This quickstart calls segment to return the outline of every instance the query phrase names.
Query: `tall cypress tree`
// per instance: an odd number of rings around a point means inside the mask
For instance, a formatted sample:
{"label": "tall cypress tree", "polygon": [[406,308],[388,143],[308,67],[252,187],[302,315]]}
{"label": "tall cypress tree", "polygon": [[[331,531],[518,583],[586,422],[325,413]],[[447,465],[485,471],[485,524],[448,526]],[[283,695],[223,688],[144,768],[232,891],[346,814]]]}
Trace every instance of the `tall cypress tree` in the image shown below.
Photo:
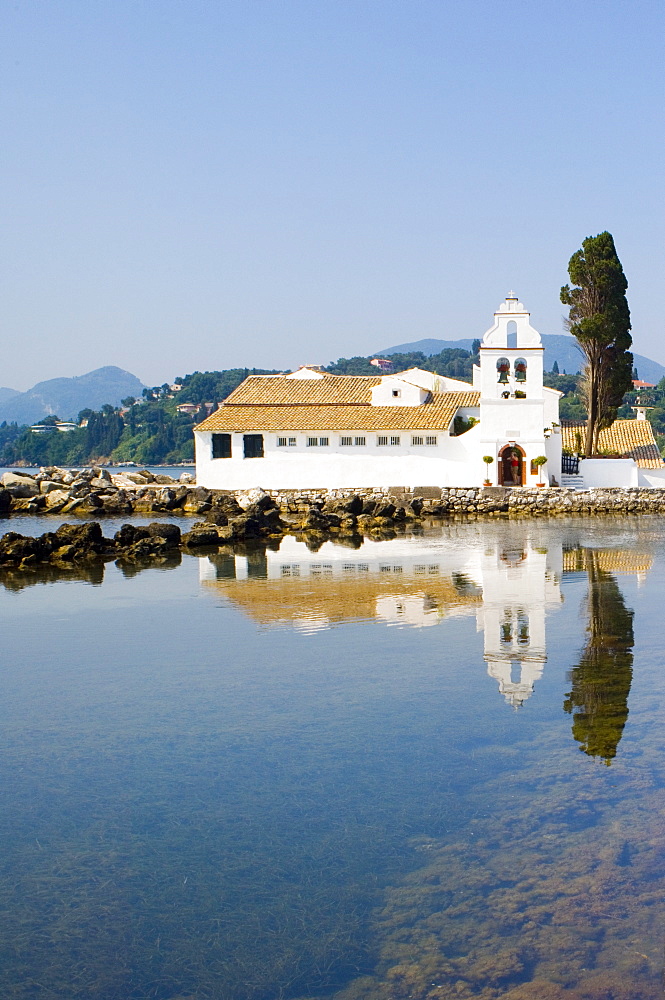
{"label": "tall cypress tree", "polygon": [[562,286],[561,301],[569,307],[569,328],[579,343],[586,360],[584,379],[587,397],[588,419],[584,454],[591,455],[597,451],[599,431],[613,422],[624,395],[632,386],[633,357],[629,349],[632,345],[630,315],[626,296],[627,282],[610,232],[604,232],[596,236],[585,239],[581,248],[569,259],[568,272],[574,287]]}

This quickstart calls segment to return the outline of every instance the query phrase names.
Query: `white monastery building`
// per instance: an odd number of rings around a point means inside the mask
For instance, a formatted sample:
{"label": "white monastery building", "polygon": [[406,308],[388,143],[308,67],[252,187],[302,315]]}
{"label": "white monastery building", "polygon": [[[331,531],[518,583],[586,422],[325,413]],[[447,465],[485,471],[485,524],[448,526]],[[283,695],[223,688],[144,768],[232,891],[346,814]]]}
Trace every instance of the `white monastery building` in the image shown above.
{"label": "white monastery building", "polygon": [[[460,486],[500,485],[519,486],[561,482],[562,438],[559,421],[559,391],[543,386],[543,348],[539,332],[530,325],[530,315],[512,291],[494,315],[494,322],[481,341],[479,366],[474,366],[473,385],[417,368],[399,373],[367,376],[333,375],[310,365],[285,375],[251,375],[195,430],[197,483],[209,488],[241,490],[257,487],[268,489],[326,489],[375,487]],[[637,465],[647,461],[610,462],[612,475],[621,474],[622,480],[611,485],[637,485]],[[662,466],[648,421],[616,421],[649,429],[652,467]],[[541,467],[533,460],[547,458]]]}

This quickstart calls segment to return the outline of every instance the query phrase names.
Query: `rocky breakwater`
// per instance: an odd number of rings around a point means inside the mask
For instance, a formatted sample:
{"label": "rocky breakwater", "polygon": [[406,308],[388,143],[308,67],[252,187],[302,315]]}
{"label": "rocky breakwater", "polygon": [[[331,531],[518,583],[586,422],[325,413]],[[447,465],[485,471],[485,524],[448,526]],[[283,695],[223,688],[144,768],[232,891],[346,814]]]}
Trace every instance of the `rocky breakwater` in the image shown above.
{"label": "rocky breakwater", "polygon": [[364,536],[382,538],[393,537],[399,531],[420,521],[422,502],[413,496],[395,495],[387,491],[359,491],[355,492],[331,491],[321,495],[309,493],[305,494],[280,495],[274,498],[279,505],[281,516],[289,532],[305,539],[312,548],[329,538],[337,538],[341,541],[351,542]]}
{"label": "rocky breakwater", "polygon": [[262,490],[256,489],[243,493],[235,494],[224,491],[201,491],[207,495],[202,505],[205,515],[204,520],[195,522],[190,531],[183,535],[183,544],[189,548],[197,548],[214,546],[231,541],[248,541],[280,537],[288,530],[288,526],[282,518],[280,508],[273,498]]}
{"label": "rocky breakwater", "polygon": [[178,481],[167,475],[154,475],[148,469],[114,474],[106,468],[92,467],[79,470],[65,470],[55,467],[44,467],[35,476],[18,471],[4,473],[1,480],[0,497],[0,514],[21,513],[108,515],[178,511],[189,514],[196,514],[208,509],[209,491],[198,489],[193,483],[194,476],[184,472]]}
{"label": "rocky breakwater", "polygon": [[247,494],[241,497],[242,504],[231,494],[219,494],[206,502],[206,520],[195,522],[190,531],[183,533],[179,525],[162,520],[145,525],[126,523],[111,537],[105,537],[100,522],[94,521],[63,525],[38,537],[26,536],[10,530],[0,538],[0,570],[26,570],[46,566],[65,567],[115,559],[120,565],[171,562],[183,551],[217,547],[230,541],[260,544],[284,534],[285,528],[276,504],[267,494],[257,491],[255,495]]}
{"label": "rocky breakwater", "polygon": [[15,532],[9,532],[0,538],[0,566],[1,570],[14,569],[27,570],[47,565],[66,568],[74,564],[82,564],[114,559],[124,561],[143,562],[147,560],[163,559],[174,553],[179,553],[182,542],[180,529],[177,525],[156,522],[146,526],[126,524],[111,538],[104,537],[100,522],[91,521],[78,524],[63,524],[55,532],[47,532],[38,537],[25,536]]}

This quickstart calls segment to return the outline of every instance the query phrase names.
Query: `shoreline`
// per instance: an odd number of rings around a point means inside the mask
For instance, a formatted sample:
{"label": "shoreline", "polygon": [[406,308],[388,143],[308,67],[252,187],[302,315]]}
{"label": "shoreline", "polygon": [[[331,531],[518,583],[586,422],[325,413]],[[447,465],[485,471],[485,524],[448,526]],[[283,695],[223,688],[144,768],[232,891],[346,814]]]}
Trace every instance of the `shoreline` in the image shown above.
{"label": "shoreline", "polygon": [[204,515],[230,504],[244,510],[257,504],[277,509],[284,521],[318,519],[320,528],[336,529],[338,525],[327,515],[369,516],[398,522],[423,516],[444,517],[459,514],[554,516],[564,514],[665,513],[665,489],[600,487],[583,490],[546,486],[519,487],[473,486],[469,487],[403,486],[327,489],[301,489],[228,491],[197,485],[192,475],[184,471],[177,480],[168,475],[155,474],[146,469],[118,473],[96,466],[73,471],[50,467],[33,474],[22,472],[5,472],[0,478],[0,517],[15,514],[98,516],[164,513]]}
{"label": "shoreline", "polygon": [[[420,534],[439,521],[593,516],[660,515],[665,514],[665,491],[615,488],[580,492],[558,488],[478,488],[442,490],[430,487],[412,491],[384,490],[318,492],[284,491],[275,495],[259,489],[237,494],[183,485],[176,490],[155,483],[152,488],[138,487],[131,498],[125,488],[108,494],[108,502],[88,492],[74,510],[77,523],[61,523],[56,530],[31,537],[10,529],[0,539],[0,571],[12,573],[48,568],[66,571],[114,560],[121,565],[158,565],[187,553],[214,552],[229,546],[249,548],[276,547],[289,534],[305,542],[313,552],[329,541],[357,549],[367,540],[381,541],[412,533]],[[126,523],[110,539],[103,535],[103,521],[88,517],[145,515],[151,513],[189,516],[194,523],[183,533],[181,525],[162,520],[145,525]],[[36,497],[11,499],[10,486],[0,490],[11,503],[4,513],[8,523],[14,514],[60,516],[64,511],[32,506]]]}

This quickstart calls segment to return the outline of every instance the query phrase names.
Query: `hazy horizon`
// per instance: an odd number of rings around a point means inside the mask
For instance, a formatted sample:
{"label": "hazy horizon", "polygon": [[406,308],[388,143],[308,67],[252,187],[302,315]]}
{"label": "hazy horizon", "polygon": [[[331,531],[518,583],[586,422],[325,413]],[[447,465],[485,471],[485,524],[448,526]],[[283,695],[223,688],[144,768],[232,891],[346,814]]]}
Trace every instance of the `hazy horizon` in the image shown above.
{"label": "hazy horizon", "polygon": [[635,351],[664,364],[660,292],[663,269],[663,7],[652,0],[626,7],[612,0],[599,9],[566,2],[535,5],[388,0],[317,5],[298,0],[269,4],[164,0],[158,5],[65,1],[6,7],[0,12],[2,65],[4,282],[0,320],[5,345],[0,384],[22,391],[43,380],[117,364],[151,386],[195,370],[256,366],[276,368],[370,353],[388,344],[481,337],[509,289],[515,288],[542,334],[563,334],[559,287],[567,281],[567,262],[586,236],[612,231],[627,276]]}

